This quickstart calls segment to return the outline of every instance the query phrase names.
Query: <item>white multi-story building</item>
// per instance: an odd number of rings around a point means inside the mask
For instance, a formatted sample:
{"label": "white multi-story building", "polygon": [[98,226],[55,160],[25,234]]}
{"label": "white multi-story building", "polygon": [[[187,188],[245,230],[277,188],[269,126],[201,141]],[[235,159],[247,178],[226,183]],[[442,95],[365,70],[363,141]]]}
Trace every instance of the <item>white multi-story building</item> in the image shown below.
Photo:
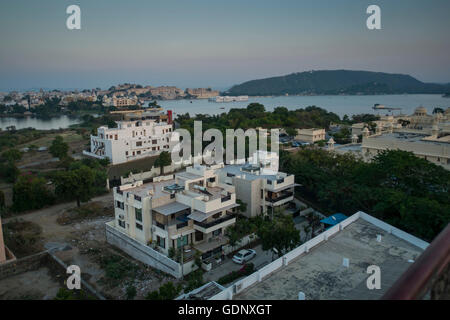
{"label": "white multi-story building", "polygon": [[309,129],[297,129],[297,135],[295,136],[295,140],[302,141],[310,143],[316,143],[314,142],[325,140],[325,129],[320,129],[313,128]]}
{"label": "white multi-story building", "polygon": [[153,119],[143,119],[135,120],[117,121],[117,128],[109,128],[105,126],[98,127],[96,136],[91,135],[91,142],[90,151],[84,151],[84,155],[92,156],[98,158],[109,158],[112,164],[117,164],[146,157],[158,155],[163,151],[170,151],[171,139],[173,129],[171,124],[164,122],[158,122]]}
{"label": "white multi-story building", "polygon": [[253,156],[248,159],[248,163],[224,166],[218,170],[219,181],[235,187],[237,198],[246,204],[246,210],[243,214],[248,217],[252,217],[263,214],[272,214],[278,208],[287,209],[296,205],[293,203],[294,197],[295,177],[286,173],[278,172],[278,163],[279,159],[277,154],[273,152],[257,151]]}
{"label": "white multi-story building", "polygon": [[[222,246],[228,243],[228,239],[225,235],[225,229],[236,222],[233,208],[237,207],[235,189],[231,186],[219,183],[216,171],[220,166],[210,166],[196,165],[174,175],[154,178],[153,182],[144,184],[140,181],[114,188],[115,217],[114,221],[109,222],[108,226],[126,238],[126,242],[137,241],[140,246],[151,247],[167,256],[173,251],[185,246],[190,248],[184,255],[185,261],[194,256],[195,252],[199,252],[204,260],[214,255],[222,255]],[[111,232],[108,236],[109,242],[116,244],[121,243],[120,247],[127,252],[127,246],[123,241],[117,242]],[[152,257],[141,257],[144,262]],[[129,253],[135,255],[134,250]]]}

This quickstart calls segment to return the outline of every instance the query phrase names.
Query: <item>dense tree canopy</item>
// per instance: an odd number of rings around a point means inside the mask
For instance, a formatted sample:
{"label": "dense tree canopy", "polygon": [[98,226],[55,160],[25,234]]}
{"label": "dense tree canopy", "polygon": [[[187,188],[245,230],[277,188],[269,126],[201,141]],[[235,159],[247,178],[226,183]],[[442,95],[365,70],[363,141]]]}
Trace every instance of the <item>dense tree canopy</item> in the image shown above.
{"label": "dense tree canopy", "polygon": [[13,188],[13,204],[12,209],[17,212],[21,211],[39,209],[49,204],[53,203],[54,199],[53,195],[47,187],[45,179],[40,177],[35,176],[31,174],[24,174],[19,176]]}
{"label": "dense tree canopy", "polygon": [[301,192],[304,196],[311,199],[330,212],[343,212],[351,215],[360,209],[417,236],[426,240],[432,240],[450,221],[450,199],[449,195],[450,179],[450,173],[442,167],[435,165],[408,152],[402,151],[384,151],[374,158],[372,162],[368,163],[362,161],[349,154],[340,155],[317,149],[304,149],[295,154],[283,153],[281,161],[282,170],[295,174],[296,182],[302,185]]}

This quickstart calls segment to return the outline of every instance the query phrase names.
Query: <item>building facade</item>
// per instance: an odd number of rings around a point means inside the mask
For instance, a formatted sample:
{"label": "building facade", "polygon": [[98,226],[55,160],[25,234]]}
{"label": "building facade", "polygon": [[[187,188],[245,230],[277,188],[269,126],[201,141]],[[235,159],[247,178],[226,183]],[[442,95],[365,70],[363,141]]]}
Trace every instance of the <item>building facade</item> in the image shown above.
{"label": "building facade", "polygon": [[147,119],[144,117],[137,120],[116,121],[117,128],[109,128],[106,126],[102,126],[97,129],[97,136],[91,135],[91,140],[90,151],[85,151],[84,154],[98,158],[108,158],[113,165],[146,157],[159,155],[163,151],[170,151],[171,139],[173,132],[172,124],[165,122],[159,122],[153,119]]}
{"label": "building facade", "polygon": [[216,173],[217,167],[211,167],[196,165],[174,175],[158,177],[151,183],[144,184],[140,182],[121,186],[114,189],[115,220],[111,225],[126,236],[142,244],[151,246],[165,255],[169,255],[182,247],[191,248],[185,254],[185,259],[193,256],[195,252],[199,252],[204,260],[214,255],[221,254],[223,245],[229,242],[225,234],[226,228],[234,224],[237,218],[234,213],[236,206],[236,195],[234,187],[220,183]]}
{"label": "building facade", "polygon": [[316,143],[314,142],[325,140],[325,136],[326,134],[325,129],[318,129],[312,128],[310,129],[297,129],[297,135],[295,136],[295,140],[300,141],[302,141],[310,143]]}
{"label": "building facade", "polygon": [[369,161],[380,152],[384,150],[400,150],[412,152],[419,157],[427,160],[435,164],[440,165],[450,171],[450,132],[447,134],[443,133],[441,137],[436,126],[435,131],[433,135],[429,135],[415,132],[396,132],[376,134],[371,136],[367,135],[363,139],[361,147],[364,160]]}
{"label": "building facade", "polygon": [[242,213],[248,217],[254,217],[263,214],[273,214],[277,209],[286,209],[295,208],[294,200],[295,176],[278,171],[278,154],[271,152],[258,151],[249,159],[248,163],[235,165],[228,165],[218,170],[219,181],[235,187],[237,198],[246,204],[246,211]]}

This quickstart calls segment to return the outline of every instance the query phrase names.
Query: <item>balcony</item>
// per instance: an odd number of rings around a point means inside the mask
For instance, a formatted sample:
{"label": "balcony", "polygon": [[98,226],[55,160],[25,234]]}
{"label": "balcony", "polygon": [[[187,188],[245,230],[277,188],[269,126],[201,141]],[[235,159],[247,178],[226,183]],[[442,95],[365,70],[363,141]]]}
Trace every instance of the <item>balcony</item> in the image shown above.
{"label": "balcony", "polygon": [[226,195],[228,196],[222,197],[221,196],[221,201],[222,203],[227,201],[231,200],[231,194]]}
{"label": "balcony", "polygon": [[164,230],[166,229],[164,224],[160,223],[156,221],[154,221],[154,225],[163,230]]}
{"label": "balcony", "polygon": [[204,231],[204,233],[208,233],[212,231],[205,231],[220,224],[229,220],[236,219],[236,214],[228,213],[223,217],[210,222],[202,222],[194,221],[194,225],[198,226],[205,230],[198,230],[200,231]]}
{"label": "balcony", "polygon": [[294,194],[291,192],[286,192],[282,193],[278,196],[274,198],[272,198],[266,197],[265,200],[266,201],[273,204],[275,203],[291,197],[293,197]]}

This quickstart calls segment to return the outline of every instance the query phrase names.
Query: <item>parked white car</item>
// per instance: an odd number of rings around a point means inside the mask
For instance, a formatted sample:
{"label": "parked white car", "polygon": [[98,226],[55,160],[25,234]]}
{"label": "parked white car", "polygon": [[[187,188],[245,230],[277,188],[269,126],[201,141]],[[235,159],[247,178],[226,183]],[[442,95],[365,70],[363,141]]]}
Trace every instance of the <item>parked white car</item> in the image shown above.
{"label": "parked white car", "polygon": [[232,260],[236,263],[240,264],[244,264],[246,262],[250,260],[256,256],[256,251],[251,249],[243,249],[245,250],[241,250],[233,256]]}

